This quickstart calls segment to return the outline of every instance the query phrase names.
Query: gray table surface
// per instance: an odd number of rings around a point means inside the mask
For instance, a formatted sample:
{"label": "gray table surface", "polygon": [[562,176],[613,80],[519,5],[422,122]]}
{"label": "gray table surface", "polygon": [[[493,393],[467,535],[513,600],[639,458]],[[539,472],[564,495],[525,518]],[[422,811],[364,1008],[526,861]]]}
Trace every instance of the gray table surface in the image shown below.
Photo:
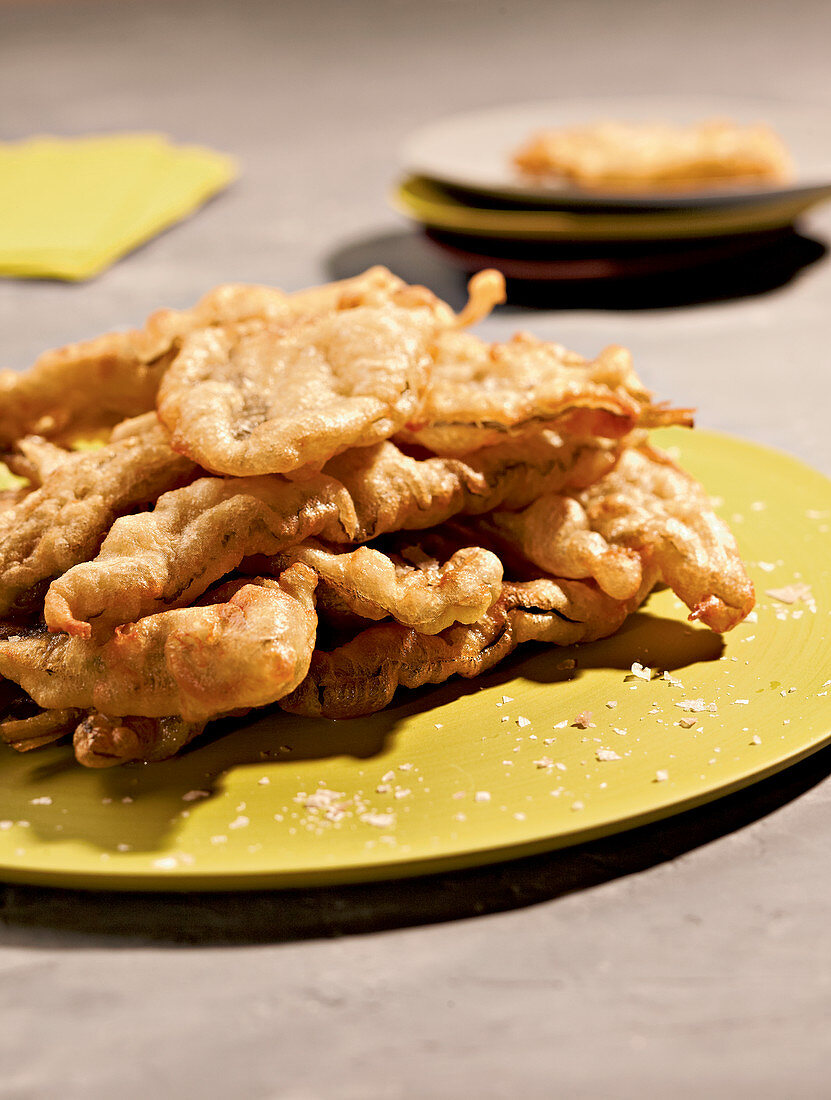
{"label": "gray table surface", "polygon": [[[431,880],[326,891],[227,897],[122,897],[0,886],[0,1098],[181,1096],[274,1098],[559,1097],[819,1097],[831,1095],[831,940],[828,935],[831,753],[827,751],[766,783],[695,813],[571,852]],[[687,93],[753,94],[831,104],[828,63],[831,11],[825,0],[762,4],[621,2],[501,3],[196,2],[0,4],[0,117],[3,138],[127,128],[155,129],[235,153],[245,172],[231,191],[88,284],[0,281],[0,358],[22,369],[44,348],[137,322],[158,305],[184,306],[220,280],[263,281],[294,289],[382,262],[460,302],[463,281],[384,204],[398,142],[411,127],[453,110],[556,96]],[[669,398],[699,407],[699,423],[782,448],[831,474],[828,352],[831,269],[818,244],[831,235],[831,209],[806,219],[801,238],[747,266],[617,301],[592,287],[580,294],[553,290],[532,308],[500,309],[483,329],[495,338],[522,326],[590,354],[612,340],[631,346],[644,381]]]}

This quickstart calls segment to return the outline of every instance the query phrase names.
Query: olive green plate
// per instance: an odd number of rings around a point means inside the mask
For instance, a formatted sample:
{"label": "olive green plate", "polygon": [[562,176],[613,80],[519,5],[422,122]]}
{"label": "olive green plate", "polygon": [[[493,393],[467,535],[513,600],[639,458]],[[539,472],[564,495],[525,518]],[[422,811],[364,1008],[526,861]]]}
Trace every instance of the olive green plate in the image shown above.
{"label": "olive green plate", "polygon": [[[371,718],[333,723],[269,713],[253,724],[228,726],[178,759],[162,764],[89,772],[76,765],[69,747],[60,745],[22,756],[0,750],[0,875],[11,881],[128,890],[242,889],[372,880],[464,867],[570,845],[657,819],[706,802],[769,775],[831,741],[831,622],[831,580],[827,550],[831,511],[831,481],[787,456],[727,437],[676,430],[659,434],[664,445],[677,446],[687,467],[724,500],[720,508],[739,538],[759,595],[757,612],[724,639],[686,621],[685,611],[668,591],[658,592],[613,639],[569,649],[528,649],[479,681],[459,681],[400,698],[399,704]],[[810,584],[810,593],[790,605],[765,594],[797,584]],[[634,661],[653,671],[633,676]]]}
{"label": "olive green plate", "polygon": [[397,184],[390,196],[391,205],[401,213],[427,227],[464,235],[515,240],[561,241],[660,241],[716,237],[772,230],[788,226],[807,209],[830,196],[831,186],[809,193],[760,198],[758,202],[728,207],[708,207],[654,211],[642,209],[608,212],[531,209],[470,205],[436,183],[422,176],[410,176]]}

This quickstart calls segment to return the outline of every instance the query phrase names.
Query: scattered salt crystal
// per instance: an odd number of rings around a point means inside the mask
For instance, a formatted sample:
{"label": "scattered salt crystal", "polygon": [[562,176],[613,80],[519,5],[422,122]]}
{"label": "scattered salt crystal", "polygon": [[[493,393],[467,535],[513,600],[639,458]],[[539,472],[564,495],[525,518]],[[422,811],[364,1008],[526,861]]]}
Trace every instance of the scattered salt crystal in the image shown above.
{"label": "scattered salt crystal", "polygon": [[361,821],[373,827],[383,828],[394,827],[396,819],[395,815],[391,813],[366,813],[360,816]]}
{"label": "scattered salt crystal", "polygon": [[129,804],[133,802],[135,800],[130,796],[125,796],[120,800],[122,804]]}
{"label": "scattered salt crystal", "polygon": [[615,751],[609,748],[599,748],[596,752],[596,759],[600,762],[619,760],[622,758]]}
{"label": "scattered salt crystal", "polygon": [[662,680],[668,683],[672,686],[681,687],[683,686],[680,680],[674,677],[668,672],[664,671],[661,676]]}
{"label": "scattered salt crystal", "polygon": [[377,793],[382,794],[390,793],[392,789],[391,785],[388,783],[383,783],[377,785],[375,789]]}
{"label": "scattered salt crystal", "polygon": [[513,818],[518,821],[522,821],[526,820],[526,814],[522,812],[517,812],[513,814]]}
{"label": "scattered salt crystal", "polygon": [[627,733],[627,729],[619,727],[612,727],[613,732],[621,736],[625,736]]}
{"label": "scattered salt crystal", "polygon": [[505,704],[509,703],[514,701],[513,697],[509,697],[503,694],[502,699],[502,703]]}
{"label": "scattered salt crystal", "polygon": [[175,869],[178,865],[178,860],[174,857],[163,857],[153,862],[153,866],[158,869],[165,870],[170,870]]}
{"label": "scattered salt crystal", "polygon": [[406,788],[398,787],[394,792],[394,797],[397,799],[401,799],[406,797],[412,793],[410,789]]}
{"label": "scattered salt crystal", "polygon": [[120,843],[116,845],[117,851],[124,853],[132,850],[132,845],[125,843]]}
{"label": "scattered salt crystal", "polygon": [[398,765],[399,770],[404,771],[408,771],[412,770],[413,766],[412,762],[406,762]]}
{"label": "scattered salt crystal", "polygon": [[381,777],[382,781],[386,783],[391,782],[396,778],[394,770],[389,770]]}
{"label": "scattered salt crystal", "polygon": [[462,791],[457,791],[452,794],[452,798],[457,800],[465,797],[466,792]]}
{"label": "scattered salt crystal", "polygon": [[715,703],[707,703],[702,699],[684,699],[673,704],[680,709],[687,712],[708,712],[715,713],[717,708]]}
{"label": "scattered salt crystal", "polygon": [[227,836],[223,835],[215,835],[210,838],[210,842],[215,845],[227,843]]}
{"label": "scattered salt crystal", "polygon": [[517,716],[516,723],[520,728],[524,728],[531,725],[531,720],[524,716]]}
{"label": "scattered salt crystal", "polygon": [[443,728],[443,724],[436,722],[438,723],[434,723],[434,728],[438,730],[442,728]]}
{"label": "scattered salt crystal", "polygon": [[584,711],[578,714],[573,723],[573,726],[579,729],[586,729],[594,726],[595,725],[592,720],[593,715],[591,711]]}
{"label": "scattered salt crystal", "polygon": [[229,823],[228,828],[233,830],[249,826],[250,820],[246,815],[239,815],[235,820]]}
{"label": "scattered salt crystal", "polygon": [[549,756],[544,756],[532,762],[539,769],[547,769],[553,767],[554,761]]}
{"label": "scattered salt crystal", "polygon": [[765,594],[782,603],[790,605],[798,601],[810,602],[813,598],[810,585],[800,582],[776,589],[766,590]]}
{"label": "scattered salt crystal", "polygon": [[616,708],[618,704],[616,700],[611,700],[606,702],[606,707],[610,709]]}
{"label": "scattered salt crystal", "polygon": [[270,781],[269,777],[263,776],[257,781],[259,785],[269,785]]}
{"label": "scattered salt crystal", "polygon": [[322,787],[310,795],[306,795],[298,796],[298,800],[303,802],[304,806],[309,809],[319,809],[324,810],[337,803],[345,797],[345,793],[333,791]]}
{"label": "scattered salt crystal", "polygon": [[187,791],[182,797],[182,802],[196,802],[197,799],[206,799],[210,798],[210,791]]}
{"label": "scattered salt crystal", "polygon": [[647,681],[651,679],[652,669],[637,662],[632,662],[630,673],[640,679],[647,680]]}
{"label": "scattered salt crystal", "polygon": [[764,561],[758,561],[757,564],[759,568],[766,572],[772,572],[776,568],[775,563],[772,563]]}
{"label": "scattered salt crystal", "polygon": [[8,830],[12,828],[14,824],[12,820],[5,819],[0,821],[0,830]]}
{"label": "scattered salt crystal", "polygon": [[749,700],[747,699],[733,699],[733,705],[749,705]]}
{"label": "scattered salt crystal", "polygon": [[696,720],[692,718],[683,718],[678,721],[677,725],[684,729],[688,729],[692,728],[695,724]]}
{"label": "scattered salt crystal", "polygon": [[491,800],[491,795],[489,791],[484,790],[480,790],[475,792],[474,797],[474,801],[480,803],[487,802]]}
{"label": "scattered salt crystal", "polygon": [[47,805],[47,806],[52,804],[52,798],[48,796],[41,796],[30,800],[29,804],[32,805]]}
{"label": "scattered salt crystal", "polygon": [[578,799],[577,801],[573,802],[571,806],[571,811],[580,811],[584,809],[584,803]]}
{"label": "scattered salt crystal", "polygon": [[655,774],[655,782],[663,782],[669,780],[669,774],[667,770],[663,769],[658,769]]}
{"label": "scattered salt crystal", "polygon": [[568,720],[566,719],[554,724],[552,728],[556,729],[560,729],[568,727]]}
{"label": "scattered salt crystal", "polygon": [[760,745],[762,742],[761,738],[758,734],[754,734],[751,739],[751,743],[754,745]]}

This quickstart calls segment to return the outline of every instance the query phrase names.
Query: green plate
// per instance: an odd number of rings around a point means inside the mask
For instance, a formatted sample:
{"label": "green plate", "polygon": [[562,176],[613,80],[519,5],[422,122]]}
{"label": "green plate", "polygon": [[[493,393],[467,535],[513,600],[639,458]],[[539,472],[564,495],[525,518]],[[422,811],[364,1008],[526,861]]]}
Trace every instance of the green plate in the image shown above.
{"label": "green plate", "polygon": [[[0,750],[0,876],[19,882],[129,890],[245,889],[373,880],[471,866],[569,845],[677,813],[762,779],[831,741],[831,580],[827,550],[831,511],[831,484],[824,476],[777,452],[711,433],[673,431],[656,434],[664,445],[678,447],[685,465],[722,499],[721,511],[736,531],[760,598],[754,615],[724,639],[686,621],[685,611],[668,591],[657,592],[614,638],[569,649],[530,648],[479,681],[460,681],[400,697],[398,705],[367,719],[337,722],[311,721],[274,712],[249,725],[229,725],[178,759],[162,764],[89,772],[76,765],[69,746],[55,746],[26,755]],[[782,593],[802,596],[790,604],[765,593]],[[653,671],[633,676],[635,661]]]}
{"label": "green plate", "polygon": [[435,182],[419,176],[410,176],[399,183],[390,195],[391,205],[401,213],[427,227],[464,235],[516,240],[559,241],[625,241],[648,240],[660,241],[714,237],[778,229],[788,226],[807,209],[828,197],[829,188],[824,194],[799,194],[765,198],[747,205],[660,211],[581,212],[469,205]]}

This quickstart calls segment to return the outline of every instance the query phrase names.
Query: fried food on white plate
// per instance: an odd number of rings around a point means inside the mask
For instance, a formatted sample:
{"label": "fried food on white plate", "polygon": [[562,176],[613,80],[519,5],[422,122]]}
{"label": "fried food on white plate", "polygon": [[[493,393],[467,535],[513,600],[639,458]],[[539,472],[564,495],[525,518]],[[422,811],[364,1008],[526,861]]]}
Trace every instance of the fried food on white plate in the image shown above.
{"label": "fried food on white plate", "polygon": [[395,622],[370,627],[331,652],[315,650],[308,674],[295,691],[279,700],[280,707],[292,713],[333,718],[355,717],[375,712],[389,704],[399,686],[409,688],[441,683],[455,675],[473,679],[494,666],[524,641],[539,641],[563,646],[611,635],[648,594],[655,582],[655,573],[647,571],[640,590],[630,600],[617,601],[586,582],[541,577],[529,582],[505,582],[501,597],[478,622],[468,625],[457,624],[436,635],[426,635]]}
{"label": "fried food on white plate", "polygon": [[229,582],[208,598],[219,602],[161,612],[116,630],[104,644],[88,638],[49,634],[39,628],[28,628],[0,640],[0,674],[20,684],[39,705],[48,709],[80,708],[100,710],[103,714],[154,717],[178,716],[195,723],[235,711],[267,705],[291,690],[304,678],[314,645],[317,621],[313,597],[317,576],[299,563],[287,569],[279,579],[264,578]]}
{"label": "fried food on white plate", "polygon": [[582,488],[615,465],[616,447],[602,440],[564,440],[554,433],[544,433],[524,443],[510,443],[478,452],[467,459],[411,458],[390,442],[350,450],[328,464],[325,471],[297,481],[277,476],[239,479],[203,478],[160,497],[153,511],[124,516],[114,522],[96,557],[73,567],[51,583],[43,609],[50,630],[90,636],[93,623],[100,632],[163,609],[188,604],[247,557],[259,554],[274,555],[313,536],[334,544],[366,542],[388,530],[427,528],[460,512],[478,514],[498,506],[523,507],[547,489]]}
{"label": "fried food on white plate", "polygon": [[566,179],[586,188],[631,190],[694,189],[745,181],[772,185],[789,181],[794,173],[793,161],[781,138],[766,124],[743,125],[713,118],[687,126],[651,123],[600,122],[586,125],[540,131],[514,154],[513,163],[520,171],[541,182]]}
{"label": "fried food on white plate", "polygon": [[650,427],[667,424],[691,424],[691,413],[689,409],[671,409],[653,404],[652,396],[634,372],[631,355],[624,347],[610,346],[592,361],[563,347],[520,333],[507,343],[489,344],[468,333],[451,331],[439,335],[432,379],[418,417],[411,420],[399,439],[420,444],[439,455],[463,455],[514,436],[523,436],[549,427],[574,436],[621,437],[637,426]]}

